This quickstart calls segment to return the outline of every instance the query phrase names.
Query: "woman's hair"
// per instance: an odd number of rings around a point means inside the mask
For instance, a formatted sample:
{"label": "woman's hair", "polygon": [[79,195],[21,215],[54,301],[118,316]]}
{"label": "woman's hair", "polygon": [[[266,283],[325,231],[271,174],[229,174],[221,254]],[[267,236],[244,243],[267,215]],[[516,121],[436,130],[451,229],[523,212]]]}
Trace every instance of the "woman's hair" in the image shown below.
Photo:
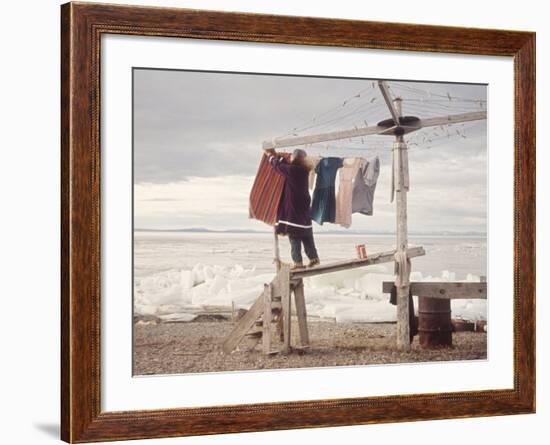
{"label": "woman's hair", "polygon": [[295,149],[293,152],[293,156],[296,158],[300,157],[303,158],[307,157],[307,154],[305,150],[301,149]]}
{"label": "woman's hair", "polygon": [[309,162],[307,162],[307,154],[305,150],[301,149],[295,149],[292,154],[293,156],[293,164],[302,166],[303,167],[309,172],[311,170],[311,166]]}

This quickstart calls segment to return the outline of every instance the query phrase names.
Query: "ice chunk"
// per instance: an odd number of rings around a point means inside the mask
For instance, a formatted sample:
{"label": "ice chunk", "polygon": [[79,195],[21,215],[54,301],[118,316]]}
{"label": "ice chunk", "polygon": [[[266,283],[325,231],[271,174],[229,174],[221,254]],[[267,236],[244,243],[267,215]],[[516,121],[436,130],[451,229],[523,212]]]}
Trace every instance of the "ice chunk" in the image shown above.
{"label": "ice chunk", "polygon": [[193,271],[189,270],[182,270],[181,273],[181,277],[180,284],[183,290],[184,289],[191,289],[194,285],[194,276]]}
{"label": "ice chunk", "polygon": [[218,294],[221,290],[225,288],[227,284],[227,279],[220,275],[215,275],[209,284],[209,291],[210,295],[214,296]]}

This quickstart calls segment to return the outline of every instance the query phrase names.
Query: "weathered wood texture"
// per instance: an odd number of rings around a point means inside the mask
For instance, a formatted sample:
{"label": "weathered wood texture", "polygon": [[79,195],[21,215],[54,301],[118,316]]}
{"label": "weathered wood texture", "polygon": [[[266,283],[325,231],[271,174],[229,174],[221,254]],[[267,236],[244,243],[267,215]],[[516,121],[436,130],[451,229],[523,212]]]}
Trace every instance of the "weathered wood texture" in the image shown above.
{"label": "weathered wood texture", "polygon": [[309,336],[307,322],[307,315],[303,281],[301,279],[298,284],[294,288],[294,298],[298,323],[299,332],[300,336],[300,346],[305,347],[309,346]]}
{"label": "weathered wood texture", "polygon": [[[487,283],[483,282],[479,283],[465,282],[410,282],[410,288],[413,295],[432,298],[451,299],[487,299]],[[395,282],[385,281],[383,284],[383,293],[390,293]]]}
{"label": "weathered wood texture", "polygon": [[[402,135],[398,135],[394,143],[393,150],[393,159],[397,161],[394,167],[394,180],[396,199],[396,247],[397,253],[404,260],[402,264],[396,261],[397,274],[396,278],[397,294],[397,346],[400,350],[407,351],[411,350],[410,337],[409,312],[409,294],[410,258],[408,254],[408,223],[407,194],[409,187],[409,172],[407,148]],[[392,102],[385,81],[378,81],[384,96],[385,100],[392,113],[394,121],[397,125],[402,113],[401,101]]]}
{"label": "weathered wood texture", "polygon": [[[358,259],[346,260],[328,263],[313,267],[294,271],[291,271],[291,279],[302,278],[344,270],[368,266],[371,265],[394,261],[395,250],[371,254],[366,259]],[[407,253],[410,258],[425,255],[425,250],[421,247],[408,248]]]}
{"label": "weathered wood texture", "polygon": [[[61,298],[61,436],[65,441],[83,442],[344,425],[534,412],[535,403],[535,60],[535,34],[524,32],[280,16],[84,3],[62,5],[61,32]],[[100,170],[99,119],[101,35],[120,34],[294,44],[508,56],[514,57],[515,83],[514,293],[514,389],[340,399],[124,412],[102,412],[100,397]],[[182,395],[182,407],[187,404]]]}
{"label": "weathered wood texture", "polygon": [[436,117],[430,118],[421,119],[419,125],[422,127],[440,126],[441,125],[461,123],[474,121],[478,120],[482,120],[487,118],[487,111],[480,111],[478,112],[470,112]]}
{"label": "weathered wood texture", "polygon": [[[252,327],[258,318],[262,315],[264,308],[264,297],[259,297],[253,304],[247,312],[246,312],[237,325],[236,329],[234,329],[223,343],[223,351],[227,354],[231,353],[237,346],[243,337]],[[271,290],[267,287],[264,291],[263,296]]]}
{"label": "weathered wood texture", "polygon": [[262,348],[264,354],[269,354],[271,351],[271,336],[272,310],[273,288],[272,284],[268,284],[270,285],[265,285],[265,290],[263,294],[263,301],[264,307],[262,321],[263,332],[262,337]]}
{"label": "weathered wood texture", "polygon": [[277,285],[281,295],[283,323],[283,344],[282,353],[290,353],[291,331],[291,319],[292,307],[290,283],[290,268],[288,264],[282,264],[279,271],[277,279]]}
{"label": "weathered wood texture", "polygon": [[[331,141],[347,139],[364,136],[387,133],[387,128],[375,125],[370,127],[358,128],[315,134],[304,136],[277,138],[271,141],[263,141],[263,149],[265,149],[289,147]],[[487,118],[487,113],[483,111],[481,112],[472,112],[447,115],[431,118],[422,119],[414,124],[415,131],[425,127],[474,121]],[[410,133],[411,126],[404,126],[408,128]]]}

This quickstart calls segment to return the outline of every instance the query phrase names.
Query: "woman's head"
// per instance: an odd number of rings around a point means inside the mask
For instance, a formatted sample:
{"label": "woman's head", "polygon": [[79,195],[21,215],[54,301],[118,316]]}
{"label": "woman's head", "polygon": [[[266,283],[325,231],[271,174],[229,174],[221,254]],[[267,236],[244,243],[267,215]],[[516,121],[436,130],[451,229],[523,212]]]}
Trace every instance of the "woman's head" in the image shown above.
{"label": "woman's head", "polygon": [[292,154],[290,159],[292,164],[296,164],[305,166],[305,160],[307,156],[307,153],[302,149],[295,149]]}

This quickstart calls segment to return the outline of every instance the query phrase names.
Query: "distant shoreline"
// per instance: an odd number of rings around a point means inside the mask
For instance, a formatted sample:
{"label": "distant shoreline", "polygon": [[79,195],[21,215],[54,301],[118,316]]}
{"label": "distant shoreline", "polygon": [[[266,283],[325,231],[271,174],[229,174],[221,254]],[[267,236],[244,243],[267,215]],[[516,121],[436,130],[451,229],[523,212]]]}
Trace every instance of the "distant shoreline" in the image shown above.
{"label": "distant shoreline", "polygon": [[[150,233],[174,233],[197,234],[273,234],[269,231],[265,231],[240,229],[215,230],[199,228],[179,229],[156,229],[136,228],[133,232]],[[409,236],[418,237],[455,237],[486,238],[488,234],[479,232],[446,232],[420,232],[422,233],[409,232]],[[347,236],[351,235],[374,236],[395,236],[395,233],[389,232],[373,232],[351,231],[342,231],[330,230],[328,231],[315,231],[315,235],[340,235]]]}

